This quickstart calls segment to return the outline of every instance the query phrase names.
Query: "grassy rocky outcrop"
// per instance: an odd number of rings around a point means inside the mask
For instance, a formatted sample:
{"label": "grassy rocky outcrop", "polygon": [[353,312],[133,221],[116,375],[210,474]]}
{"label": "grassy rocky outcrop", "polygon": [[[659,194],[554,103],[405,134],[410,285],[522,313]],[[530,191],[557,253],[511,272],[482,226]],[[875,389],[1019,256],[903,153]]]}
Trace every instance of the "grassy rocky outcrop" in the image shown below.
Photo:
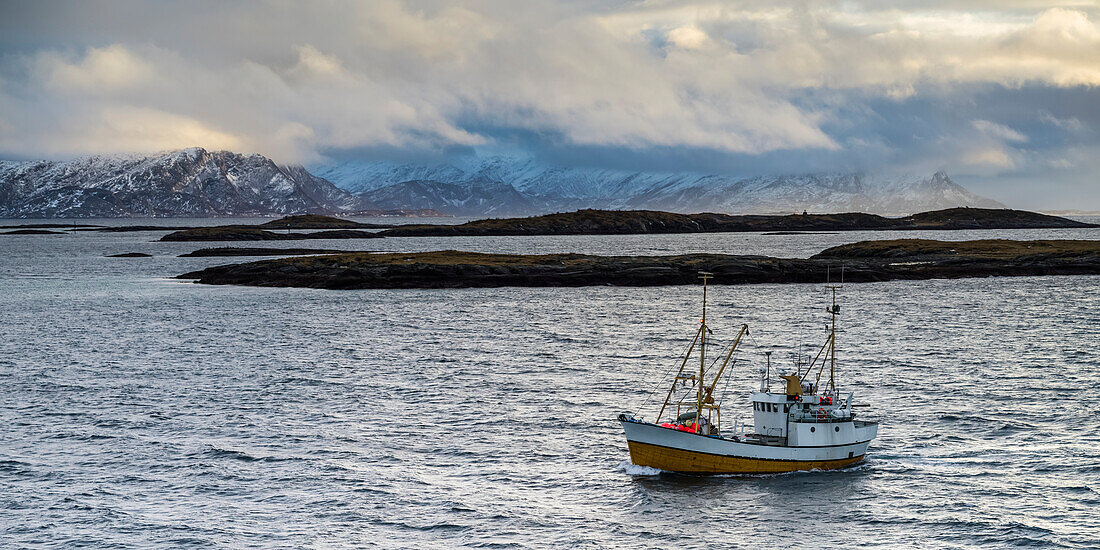
{"label": "grassy rocky outcrop", "polygon": [[829,248],[814,256],[819,259],[844,259],[867,258],[890,259],[917,259],[937,262],[954,261],[969,262],[985,260],[1031,262],[1038,262],[1077,258],[1085,259],[1096,255],[1098,241],[1082,240],[1045,240],[1023,241],[996,239],[961,241],[946,241],[915,239],[896,239],[858,242]]}
{"label": "grassy rocky outcrop", "polygon": [[382,232],[383,236],[472,236],[551,235],[641,234],[728,232],[794,232],[817,231],[967,229],[1058,228],[1089,227],[1096,226],[1060,217],[1009,209],[955,208],[917,214],[902,218],[891,218],[865,213],[766,215],[732,215],[712,213],[684,214],[655,211],[628,211],[584,210],[524,218],[484,219],[457,225],[408,225],[396,227]]}
{"label": "grassy rocky outcrop", "polygon": [[827,269],[844,266],[846,282],[971,277],[1073,274],[1100,274],[1100,241],[975,241],[953,242],[918,240],[891,241],[868,241],[831,248],[808,259],[789,259],[755,256],[696,254],[669,256],[602,256],[575,254],[529,255],[489,254],[454,251],[414,253],[360,253],[278,259],[214,267],[178,276],[201,283],[341,289],[370,288],[448,288],[516,286],[588,286],[597,285],[644,286],[697,284],[698,271],[713,272],[715,284],[783,283],[821,282]]}
{"label": "grassy rocky outcrop", "polygon": [[386,225],[362,223],[347,219],[320,215],[306,214],[285,217],[260,224],[259,227],[270,229],[376,229],[392,227],[394,225]]}
{"label": "grassy rocky outcrop", "polygon": [[382,236],[374,232],[344,229],[320,231],[307,233],[285,233],[270,231],[254,226],[223,226],[219,227],[208,227],[192,228],[173,232],[161,237],[160,241],[173,242],[212,241],[275,241],[325,239],[360,239],[381,238]]}
{"label": "grassy rocky outcrop", "polygon": [[0,235],[61,235],[66,234],[63,232],[45,229],[22,229],[18,230],[0,232]]}
{"label": "grassy rocky outcrop", "polygon": [[858,213],[776,216],[760,215],[734,216],[714,213],[684,214],[656,211],[615,211],[586,209],[577,211],[524,218],[486,219],[473,221],[458,225],[406,225],[383,231],[385,236],[486,236],[509,235],[573,235],[695,233],[737,231],[813,230],[842,228],[861,229],[887,229],[893,224],[890,220],[877,215]]}
{"label": "grassy rocky outcrop", "polygon": [[900,219],[912,229],[980,229],[1048,228],[1097,227],[1096,225],[1077,221],[1062,217],[1021,210],[1003,209],[963,208],[961,207],[915,214]]}
{"label": "grassy rocky outcrop", "polygon": [[189,253],[182,254],[178,257],[226,257],[249,256],[277,256],[310,255],[349,253],[345,250],[325,249],[291,248],[266,248],[244,247],[220,247],[199,249]]}
{"label": "grassy rocky outcrop", "polygon": [[77,231],[122,232],[174,231],[180,231],[196,229],[222,230],[227,231],[233,229],[318,229],[381,229],[395,227],[391,224],[368,224],[346,219],[319,215],[294,215],[256,225],[228,225],[203,227],[199,228],[183,226],[151,225],[103,226],[75,226]]}

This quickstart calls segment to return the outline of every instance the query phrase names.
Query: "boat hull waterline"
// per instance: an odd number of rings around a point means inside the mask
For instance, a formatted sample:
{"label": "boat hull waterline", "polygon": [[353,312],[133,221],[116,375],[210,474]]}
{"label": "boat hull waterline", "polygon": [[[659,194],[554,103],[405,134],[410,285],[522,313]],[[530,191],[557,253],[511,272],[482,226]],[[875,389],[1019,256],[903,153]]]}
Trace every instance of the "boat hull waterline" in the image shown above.
{"label": "boat hull waterline", "polygon": [[811,470],[821,470],[845,468],[860,462],[866,453],[869,444],[877,434],[877,423],[863,423],[855,428],[856,442],[824,446],[796,447],[751,443],[681,431],[630,419],[620,419],[625,432],[632,464],[671,472],[702,475],[729,474],[769,474]]}

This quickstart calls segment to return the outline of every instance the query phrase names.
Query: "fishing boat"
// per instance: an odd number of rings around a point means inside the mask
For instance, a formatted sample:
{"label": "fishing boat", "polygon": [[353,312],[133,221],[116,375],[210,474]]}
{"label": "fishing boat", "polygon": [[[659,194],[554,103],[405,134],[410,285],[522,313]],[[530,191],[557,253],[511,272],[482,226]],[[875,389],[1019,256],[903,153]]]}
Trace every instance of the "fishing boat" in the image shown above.
{"label": "fishing boat", "polygon": [[[707,323],[707,281],[714,275],[702,272],[703,292],[702,319],[693,339],[682,359],[658,412],[651,422],[627,412],[618,417],[624,430],[632,463],[671,472],[690,474],[762,474],[848,467],[862,460],[878,430],[878,422],[856,419],[855,408],[863,406],[852,403],[854,392],[842,393],[835,383],[837,319],[841,310],[835,299],[840,285],[826,284],[833,301],[825,308],[832,320],[826,327],[826,340],[811,361],[796,360],[793,368],[779,376],[774,391],[771,378],[771,352],[765,352],[765,365],[760,367],[760,388],[749,393],[753,414],[753,424],[736,422],[728,429],[722,423],[722,398],[727,392],[717,392],[719,384],[728,385],[731,359],[750,330],[747,324],[742,325],[736,337],[719,351],[708,366],[707,351],[713,332]],[[699,357],[698,369],[689,361],[696,353]]]}

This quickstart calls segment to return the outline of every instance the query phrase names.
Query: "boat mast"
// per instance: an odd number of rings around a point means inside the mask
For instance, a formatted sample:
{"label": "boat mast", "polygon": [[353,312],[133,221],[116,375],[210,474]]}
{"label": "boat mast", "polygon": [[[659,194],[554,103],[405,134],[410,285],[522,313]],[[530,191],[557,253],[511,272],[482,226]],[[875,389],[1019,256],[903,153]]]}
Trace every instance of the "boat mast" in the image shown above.
{"label": "boat mast", "polygon": [[831,323],[829,341],[830,372],[829,387],[834,393],[836,391],[835,384],[836,345],[835,339],[836,337],[836,321],[840,311],[840,307],[836,302],[836,292],[842,286],[838,285],[827,285],[826,288],[831,290],[832,300],[832,304],[826,309],[831,315]]}
{"label": "boat mast", "polygon": [[700,277],[703,282],[703,292],[702,315],[700,333],[700,357],[699,376],[697,388],[697,412],[695,425],[698,427],[700,422],[703,408],[703,385],[705,365],[705,344],[707,327],[706,326],[706,309],[707,287],[707,282],[714,274],[707,272],[700,272]]}

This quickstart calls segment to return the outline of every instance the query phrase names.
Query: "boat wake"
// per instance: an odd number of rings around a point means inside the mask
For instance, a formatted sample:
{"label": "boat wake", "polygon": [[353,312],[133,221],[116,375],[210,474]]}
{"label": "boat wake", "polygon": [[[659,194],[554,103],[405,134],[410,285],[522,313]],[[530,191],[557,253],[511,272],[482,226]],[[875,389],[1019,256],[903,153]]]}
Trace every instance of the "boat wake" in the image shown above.
{"label": "boat wake", "polygon": [[636,465],[627,460],[623,460],[617,467],[617,470],[632,476],[657,476],[666,472],[663,470],[646,466],[642,466]]}

